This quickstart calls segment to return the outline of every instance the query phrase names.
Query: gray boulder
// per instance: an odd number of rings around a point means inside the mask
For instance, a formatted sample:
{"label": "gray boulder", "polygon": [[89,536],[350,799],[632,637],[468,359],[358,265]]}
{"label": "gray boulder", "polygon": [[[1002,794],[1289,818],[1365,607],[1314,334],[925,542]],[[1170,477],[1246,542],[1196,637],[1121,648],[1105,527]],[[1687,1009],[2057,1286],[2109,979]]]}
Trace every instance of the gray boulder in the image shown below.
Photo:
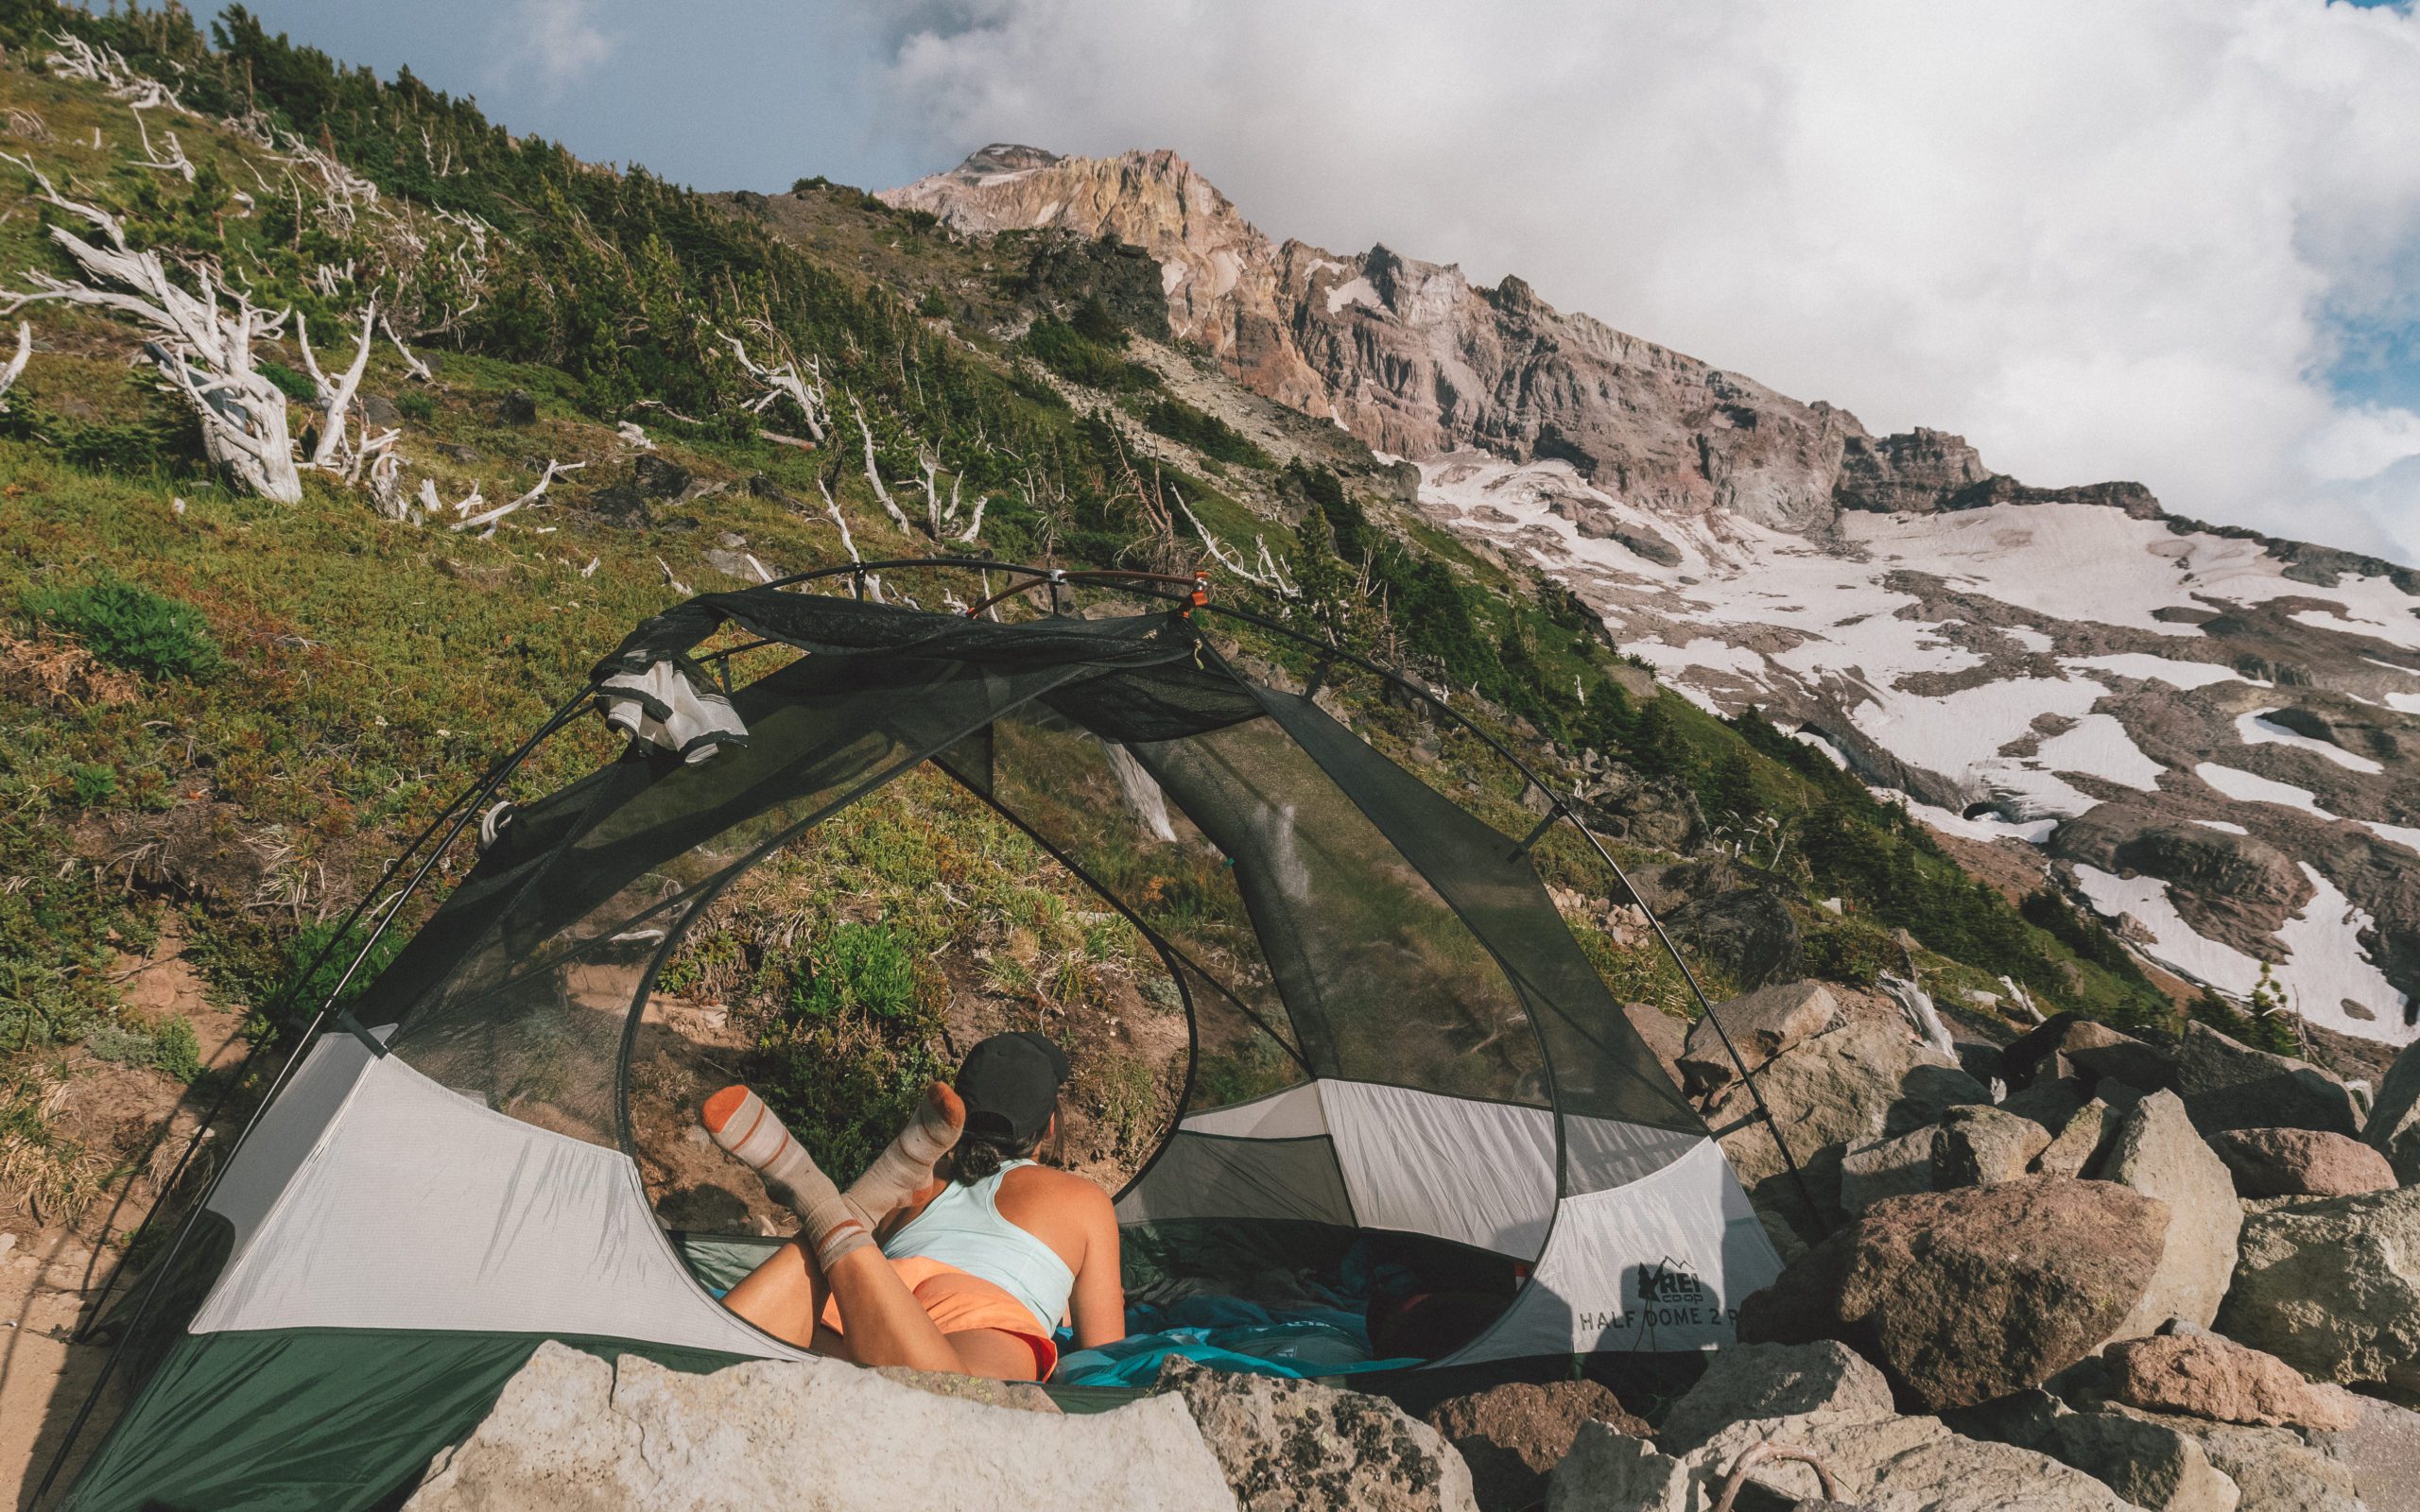
{"label": "gray boulder", "polygon": [[2239,1263],[2217,1324],[2221,1333],[2275,1355],[2315,1379],[2377,1386],[2392,1397],[2420,1401],[2420,1186],[2302,1203],[2250,1215],[2244,1225]]}
{"label": "gray boulder", "polygon": [[2339,1196],[2387,1189],[2399,1184],[2388,1159],[2373,1146],[2346,1135],[2296,1128],[2248,1128],[2222,1131],[2210,1137],[2211,1146],[2233,1173],[2238,1195],[2255,1198],[2308,1195]]}
{"label": "gray boulder", "polygon": [[2198,1439],[2172,1428],[2116,1413],[2070,1413],[2052,1420],[2036,1447],[2065,1464],[2087,1473],[2145,1512],[2237,1512],[2240,1494],[2233,1480],[2212,1465]]}
{"label": "gray boulder", "polygon": [[1859,1215],[1883,1199],[1936,1190],[1935,1158],[1942,1132],[1938,1126],[1929,1126],[1905,1134],[1848,1148],[1841,1157],[1840,1206],[1846,1214]]}
{"label": "gray boulder", "polygon": [[2187,1022],[2175,1053],[2176,1087],[2196,1127],[2206,1133],[2243,1127],[2297,1127],[2352,1135],[2361,1127],[2355,1100],[2340,1079],[2316,1065],[2247,1046],[2199,1022]]}
{"label": "gray boulder", "polygon": [[1707,1504],[1685,1464],[1661,1452],[1645,1440],[1622,1435],[1599,1422],[1581,1424],[1569,1454],[1549,1473],[1547,1512],[1700,1512]]}
{"label": "gray boulder", "polygon": [[[1878,1017],[1850,1016],[1846,1022],[1779,1055],[1758,1071],[1755,1082],[1821,1202],[1838,1192],[1840,1157],[1846,1147],[1938,1123],[1953,1105],[1989,1103],[1989,1092],[1945,1055],[1918,1041],[1903,1023]],[[1739,1177],[1760,1201],[1788,1212],[1795,1226],[1811,1235],[1818,1228],[1804,1211],[1770,1127],[1754,1117],[1754,1104],[1746,1086],[1735,1083],[1717,1093],[1707,1108],[1707,1120],[1715,1128],[1733,1127],[1720,1141]]]}
{"label": "gray boulder", "polygon": [[1775,983],[1724,1002],[1690,1026],[1679,1063],[1688,1091],[1694,1095],[1710,1092],[1739,1079],[1733,1054],[1753,1072],[1777,1056],[1838,1024],[1842,1016],[1841,1005],[1829,988],[1817,981]]}
{"label": "gray boulder", "polygon": [[2107,1102],[2096,1096],[2077,1110],[2036,1159],[2033,1169],[2042,1174],[2077,1178],[2100,1158],[2110,1135],[2114,1134],[2118,1118]]}
{"label": "gray boulder", "polygon": [[2023,1176],[2035,1158],[2049,1146],[2052,1137],[2048,1129],[2030,1119],[1987,1105],[1951,1108],[1944,1123],[1934,1153],[1935,1185],[1941,1189],[1987,1185]]}
{"label": "gray boulder", "polygon": [[1169,1358],[1157,1380],[1160,1387],[1183,1399],[1243,1512],[1316,1512],[1346,1506],[1376,1512],[1478,1512],[1470,1475],[1462,1459],[1435,1429],[1407,1415],[1388,1399],[1298,1381],[1219,1371],[1180,1357]]}
{"label": "gray boulder", "polygon": [[2035,1385],[2097,1350],[2139,1302],[2159,1268],[2169,1218],[2167,1205],[2118,1184],[2031,1176],[1989,1186],[1888,1199],[1787,1267],[1773,1285],[1744,1299],[1737,1328],[1742,1341],[1793,1344],[1840,1339],[1877,1365],[1905,1398],[1931,1410],[1972,1405]]}
{"label": "gray boulder", "polygon": [[2314,1448],[2350,1478],[2357,1493],[2380,1512],[2420,1499],[2420,1414],[2368,1398],[2350,1397],[2357,1421],[2344,1428],[2308,1435]]}
{"label": "gray boulder", "polygon": [[1049,1416],[938,1396],[831,1359],[746,1362],[705,1375],[680,1373],[630,1354],[612,1362],[548,1341],[507,1384],[495,1407],[465,1442],[438,1455],[406,1512],[700,1512],[744,1505],[804,1507],[824,1512],[929,1512],[938,1487],[979,1488],[997,1504],[1148,1507],[1182,1512],[1232,1512],[1235,1502],[1219,1464],[1178,1399],[1153,1397],[1095,1416]]}
{"label": "gray boulder", "polygon": [[2388,1501],[2374,1505],[2363,1499],[2351,1469],[2310,1446],[2302,1436],[2288,1429],[2209,1423],[2188,1418],[2170,1418],[2168,1424],[2197,1438],[2211,1464],[2235,1482],[2239,1493],[2239,1512],[2388,1512],[2410,1503]]}
{"label": "gray boulder", "polygon": [[1714,1351],[1704,1374],[1670,1409],[1656,1438],[1660,1446],[1675,1454],[1692,1452],[1730,1427],[1744,1421],[1781,1422],[1793,1429],[1819,1432],[1833,1425],[1879,1421],[1897,1415],[1893,1394],[1880,1370],[1841,1343],[1826,1340],[1802,1345],[1742,1344]]}
{"label": "gray boulder", "polygon": [[2097,1174],[2167,1204],[2169,1218],[2159,1266],[2149,1287],[2111,1335],[2116,1339],[2149,1334],[2172,1316],[2204,1328],[2214,1320],[2235,1271],[2242,1212],[2228,1168],[2198,1135],[2178,1095],[2163,1091],[2145,1098],[2124,1116]]}
{"label": "gray boulder", "polygon": [[2387,1158],[2400,1185],[2420,1184],[2420,1040],[2403,1048],[2380,1084],[2363,1135],[2365,1142]]}

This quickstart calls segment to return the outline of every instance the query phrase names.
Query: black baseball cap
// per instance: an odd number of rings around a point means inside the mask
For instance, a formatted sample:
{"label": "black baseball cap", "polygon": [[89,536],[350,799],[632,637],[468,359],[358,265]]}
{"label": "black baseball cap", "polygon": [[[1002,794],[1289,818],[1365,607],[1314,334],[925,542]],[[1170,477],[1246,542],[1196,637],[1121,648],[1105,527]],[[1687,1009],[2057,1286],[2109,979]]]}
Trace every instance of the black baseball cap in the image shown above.
{"label": "black baseball cap", "polygon": [[955,1089],[967,1107],[966,1133],[978,1137],[1005,1138],[1011,1145],[1024,1145],[1040,1137],[1055,1108],[1058,1092],[1069,1075],[1069,1063],[1063,1052],[1046,1037],[1029,1032],[1009,1032],[987,1038],[968,1051],[955,1081]]}

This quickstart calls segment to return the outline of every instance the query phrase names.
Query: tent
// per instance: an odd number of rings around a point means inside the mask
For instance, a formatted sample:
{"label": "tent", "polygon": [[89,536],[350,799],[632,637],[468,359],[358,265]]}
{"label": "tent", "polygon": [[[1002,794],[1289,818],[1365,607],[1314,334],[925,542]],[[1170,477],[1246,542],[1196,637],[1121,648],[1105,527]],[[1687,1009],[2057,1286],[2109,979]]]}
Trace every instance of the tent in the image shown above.
{"label": "tent", "polygon": [[[1611,998],[1531,865],[1534,846],[1570,814],[1547,790],[1536,831],[1508,835],[1382,754],[1332,713],[1322,683],[1377,670],[1326,647],[1303,692],[1283,692],[1239,674],[1204,627],[1202,594],[1138,585],[1171,606],[1094,618],[1057,612],[1008,623],[774,585],[699,597],[641,625],[576,700],[460,802],[418,853],[414,885],[482,811],[478,860],[373,984],[304,1043],[139,1296],[120,1364],[142,1388],[74,1486],[69,1507],[373,1507],[482,1416],[507,1379],[545,1337],[695,1368],[797,1352],[727,1313],[702,1282],[752,1241],[667,1233],[643,1190],[627,1106],[631,1047],[655,978],[691,921],[748,868],[829,816],[929,762],[1025,830],[1137,928],[1167,969],[1192,1027],[1184,1113],[1117,1204],[1132,1265],[1196,1276],[1383,1234],[1492,1277],[1504,1300],[1488,1326],[1429,1368],[1530,1360],[1558,1374],[1589,1351],[1701,1349],[1729,1341],[1736,1304],[1780,1267],[1723,1155]],[[505,775],[594,699],[634,739],[620,760],[519,809],[489,807]],[[716,684],[731,655],[699,652],[726,625],[794,658],[735,691]],[[1459,730],[1459,716],[1409,683],[1382,676],[1382,692]]]}

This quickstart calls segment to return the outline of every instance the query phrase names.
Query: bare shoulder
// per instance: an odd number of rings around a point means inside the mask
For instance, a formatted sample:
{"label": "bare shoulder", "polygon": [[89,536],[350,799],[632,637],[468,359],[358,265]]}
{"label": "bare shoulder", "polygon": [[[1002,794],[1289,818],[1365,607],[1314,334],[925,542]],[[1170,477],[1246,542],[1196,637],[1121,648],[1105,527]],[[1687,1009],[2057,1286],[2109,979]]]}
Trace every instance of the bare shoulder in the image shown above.
{"label": "bare shoulder", "polygon": [[1029,1202],[1089,1217],[1113,1213],[1111,1195],[1092,1178],[1038,1164],[1011,1170],[1002,1182],[1001,1199],[1022,1207]]}

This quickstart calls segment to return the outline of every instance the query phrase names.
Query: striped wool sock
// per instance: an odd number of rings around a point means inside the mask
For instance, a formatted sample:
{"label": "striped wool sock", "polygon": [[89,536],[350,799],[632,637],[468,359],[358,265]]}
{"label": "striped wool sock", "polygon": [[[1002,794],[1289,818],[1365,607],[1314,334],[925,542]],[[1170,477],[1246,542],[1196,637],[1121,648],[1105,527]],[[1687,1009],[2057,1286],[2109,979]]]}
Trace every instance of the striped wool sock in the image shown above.
{"label": "striped wool sock", "polygon": [[966,1116],[963,1103],[949,1086],[936,1081],[904,1128],[848,1190],[846,1195],[878,1223],[896,1209],[914,1199],[934,1179],[936,1163],[959,1142]]}
{"label": "striped wool sock", "polygon": [[704,1105],[700,1120],[717,1144],[758,1172],[773,1194],[799,1213],[804,1225],[804,1238],[821,1270],[851,1251],[873,1243],[873,1226],[858,1204],[842,1194],[763,1101],[744,1086],[734,1085],[715,1093]]}

